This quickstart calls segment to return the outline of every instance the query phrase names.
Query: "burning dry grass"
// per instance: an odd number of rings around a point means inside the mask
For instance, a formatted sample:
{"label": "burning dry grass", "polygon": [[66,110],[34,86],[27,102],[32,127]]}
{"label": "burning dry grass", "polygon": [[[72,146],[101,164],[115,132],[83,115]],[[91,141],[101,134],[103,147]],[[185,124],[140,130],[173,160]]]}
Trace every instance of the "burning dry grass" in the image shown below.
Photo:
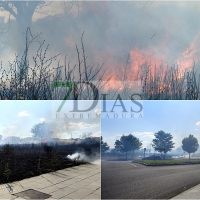
{"label": "burning dry grass", "polygon": [[[115,79],[111,79],[111,80],[108,84],[106,92],[109,94],[108,97],[112,97],[114,99],[120,93],[121,97],[126,100],[131,99],[132,94],[138,94],[141,100],[199,100],[200,98],[199,93],[200,93],[199,89],[200,85],[200,76],[195,69],[195,67],[189,68],[183,71],[177,66],[169,67],[160,66],[160,67],[155,66],[153,67],[147,64],[142,66],[138,70],[132,77],[132,81],[127,78],[120,81],[115,81]],[[127,75],[123,75],[123,77],[126,77],[130,71],[126,71]],[[118,86],[118,89],[114,90],[115,87]],[[115,94],[113,96],[110,94]]]}
{"label": "burning dry grass", "polygon": [[[66,58],[64,65],[55,62],[58,56],[47,58],[48,45],[45,49],[44,47],[44,43],[40,44],[35,56],[33,58],[31,67],[28,57],[29,48],[36,38],[31,35],[30,29],[28,29],[26,39],[26,47],[23,55],[19,60],[18,56],[15,61],[9,64],[9,69],[5,70],[2,63],[0,69],[0,99],[25,100],[51,100],[53,99],[62,100],[67,92],[69,88],[65,87],[60,88],[56,88],[52,91],[52,82],[73,83],[78,83],[78,86],[74,86],[68,98],[69,99],[80,99],[85,100],[100,99],[101,94],[108,94],[107,99],[116,99],[117,95],[120,93],[122,99],[126,100],[131,99],[131,96],[136,93],[139,94],[141,99],[146,100],[199,100],[199,93],[200,75],[195,71],[195,67],[191,68],[185,67],[185,62],[179,62],[180,66],[176,66],[170,67],[162,65],[153,65],[154,61],[160,62],[164,59],[159,60],[152,56],[153,55],[143,54],[135,50],[130,51],[126,64],[123,69],[122,64],[110,58],[107,64],[113,71],[112,74],[103,70],[103,65],[95,67],[87,64],[87,58],[83,43],[83,34],[81,40],[81,53],[76,45],[77,57],[77,65],[73,66],[70,66],[70,62],[67,63]],[[94,92],[89,84],[84,83],[91,83],[98,89]],[[120,74],[116,75],[116,70]],[[148,60],[145,59],[147,55]],[[151,59],[153,60],[151,64]],[[183,68],[181,65],[183,63]]]}
{"label": "burning dry grass", "polygon": [[198,100],[199,98],[199,78],[197,77],[197,73],[194,68],[183,71],[185,72],[181,71],[178,67],[172,67],[170,68],[162,69],[158,72],[154,71],[153,73],[149,71],[148,70],[146,74],[143,78],[143,92],[142,90],[143,99],[152,100]]}

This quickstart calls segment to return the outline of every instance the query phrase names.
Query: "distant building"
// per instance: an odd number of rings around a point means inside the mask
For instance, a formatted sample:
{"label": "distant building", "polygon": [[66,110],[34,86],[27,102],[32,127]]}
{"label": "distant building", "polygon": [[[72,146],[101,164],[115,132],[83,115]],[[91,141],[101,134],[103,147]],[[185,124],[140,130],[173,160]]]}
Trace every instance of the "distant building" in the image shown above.
{"label": "distant building", "polygon": [[20,137],[12,136],[10,136],[1,141],[4,143],[7,144],[13,144],[20,143],[20,139],[21,141]]}

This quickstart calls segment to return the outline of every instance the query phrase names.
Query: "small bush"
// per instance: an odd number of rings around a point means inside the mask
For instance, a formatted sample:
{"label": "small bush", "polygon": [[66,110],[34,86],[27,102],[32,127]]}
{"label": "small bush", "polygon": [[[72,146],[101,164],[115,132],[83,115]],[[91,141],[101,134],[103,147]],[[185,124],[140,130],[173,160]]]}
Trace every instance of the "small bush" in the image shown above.
{"label": "small bush", "polygon": [[10,171],[9,166],[7,162],[5,165],[4,173],[3,173],[5,178],[8,180],[6,181],[8,181],[11,174],[11,169]]}

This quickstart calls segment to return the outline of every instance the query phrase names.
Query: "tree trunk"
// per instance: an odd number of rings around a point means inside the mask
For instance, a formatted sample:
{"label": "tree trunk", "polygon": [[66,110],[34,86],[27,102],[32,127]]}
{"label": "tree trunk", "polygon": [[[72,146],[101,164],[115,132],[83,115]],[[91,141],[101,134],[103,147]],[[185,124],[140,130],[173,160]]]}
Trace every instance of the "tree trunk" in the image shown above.
{"label": "tree trunk", "polygon": [[[18,26],[17,27],[16,37],[17,35],[16,44],[16,54],[19,55],[23,55],[23,53],[25,48],[26,38],[23,36],[26,36],[27,27],[31,29],[32,22],[32,18],[37,6],[41,3],[39,1],[33,2],[19,2],[15,1],[13,3],[17,11],[15,18]],[[17,69],[18,73],[20,70],[21,69]]]}
{"label": "tree trunk", "polygon": [[132,158],[134,158],[134,151],[133,149]]}

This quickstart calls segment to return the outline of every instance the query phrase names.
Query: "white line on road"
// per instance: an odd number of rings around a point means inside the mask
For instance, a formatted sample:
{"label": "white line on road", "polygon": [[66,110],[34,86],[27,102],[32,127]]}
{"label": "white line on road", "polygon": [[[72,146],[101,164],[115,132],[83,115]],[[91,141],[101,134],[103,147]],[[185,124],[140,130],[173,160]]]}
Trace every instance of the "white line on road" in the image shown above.
{"label": "white line on road", "polygon": [[132,166],[137,167],[136,165],[132,164],[130,165],[134,165]]}

